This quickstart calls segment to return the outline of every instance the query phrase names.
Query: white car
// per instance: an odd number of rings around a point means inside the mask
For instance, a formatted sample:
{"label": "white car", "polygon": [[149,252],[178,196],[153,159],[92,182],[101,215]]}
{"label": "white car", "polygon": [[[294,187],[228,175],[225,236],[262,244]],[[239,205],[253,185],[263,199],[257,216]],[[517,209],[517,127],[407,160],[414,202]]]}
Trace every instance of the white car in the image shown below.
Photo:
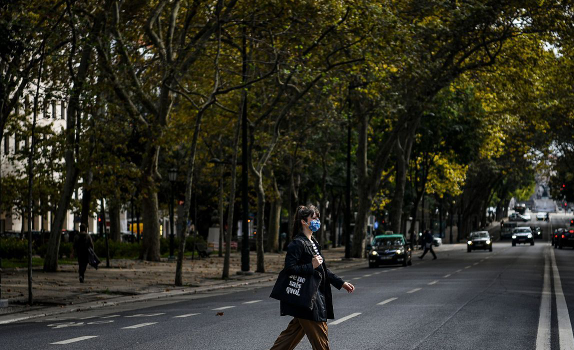
{"label": "white car", "polygon": [[531,216],[530,214],[526,214],[526,213],[522,215],[525,220],[525,221],[529,221],[531,220]]}
{"label": "white car", "polygon": [[541,221],[545,219],[546,215],[546,213],[542,212],[538,212],[536,215],[536,219],[539,221]]}

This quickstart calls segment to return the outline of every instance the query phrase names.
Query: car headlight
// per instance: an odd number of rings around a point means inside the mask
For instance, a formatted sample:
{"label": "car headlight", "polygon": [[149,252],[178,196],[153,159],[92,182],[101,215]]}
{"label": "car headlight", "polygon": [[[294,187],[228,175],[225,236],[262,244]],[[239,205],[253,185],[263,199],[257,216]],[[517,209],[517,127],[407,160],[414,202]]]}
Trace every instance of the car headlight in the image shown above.
{"label": "car headlight", "polygon": [[401,250],[396,250],[396,254],[400,255],[401,254],[404,252]]}
{"label": "car headlight", "polygon": [[373,250],[370,254],[374,256],[378,255],[377,251],[375,251]]}
{"label": "car headlight", "polygon": [[527,234],[529,235],[526,237],[531,238],[533,237],[532,234]]}
{"label": "car headlight", "polygon": [[468,245],[472,245],[472,241],[468,241],[468,243],[467,241]]}
{"label": "car headlight", "polygon": [[516,235],[512,235],[512,239],[516,239],[518,237]]}
{"label": "car headlight", "polygon": [[489,244],[491,244],[491,242],[492,241],[488,240],[486,242],[487,246]]}

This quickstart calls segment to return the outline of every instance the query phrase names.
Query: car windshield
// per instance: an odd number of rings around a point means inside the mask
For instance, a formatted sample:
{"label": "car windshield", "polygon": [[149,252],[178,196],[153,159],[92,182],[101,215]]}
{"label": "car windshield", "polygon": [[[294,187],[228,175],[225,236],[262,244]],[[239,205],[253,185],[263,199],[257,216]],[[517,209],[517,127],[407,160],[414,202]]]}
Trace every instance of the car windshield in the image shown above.
{"label": "car windshield", "polygon": [[516,229],[515,228],[514,233],[529,233],[532,232],[528,229]]}
{"label": "car windshield", "polygon": [[474,238],[487,238],[489,237],[488,233],[484,232],[473,232],[475,233],[471,233],[471,237]]}
{"label": "car windshield", "polygon": [[376,238],[373,245],[376,246],[385,246],[402,245],[402,239],[398,238]]}

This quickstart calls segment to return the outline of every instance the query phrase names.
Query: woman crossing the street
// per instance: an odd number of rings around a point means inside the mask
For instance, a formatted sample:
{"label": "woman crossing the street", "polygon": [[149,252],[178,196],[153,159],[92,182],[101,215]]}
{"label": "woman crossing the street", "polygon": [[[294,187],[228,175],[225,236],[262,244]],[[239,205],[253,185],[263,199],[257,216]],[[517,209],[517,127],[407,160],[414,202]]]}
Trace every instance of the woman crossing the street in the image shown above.
{"label": "woman crossing the street", "polygon": [[[294,350],[305,334],[314,350],[329,350],[329,345],[327,323],[327,319],[334,319],[331,285],[338,289],[344,288],[348,293],[352,293],[355,289],[353,285],[344,281],[328,269],[322,257],[320,245],[313,235],[320,228],[319,211],[314,205],[298,206],[294,217],[293,228],[294,239],[288,246],[285,261],[285,266],[277,281],[275,288],[271,296],[280,300],[280,312],[282,317],[288,315],[293,317],[287,327],[276,340],[271,350]],[[301,300],[292,301],[298,298]]]}

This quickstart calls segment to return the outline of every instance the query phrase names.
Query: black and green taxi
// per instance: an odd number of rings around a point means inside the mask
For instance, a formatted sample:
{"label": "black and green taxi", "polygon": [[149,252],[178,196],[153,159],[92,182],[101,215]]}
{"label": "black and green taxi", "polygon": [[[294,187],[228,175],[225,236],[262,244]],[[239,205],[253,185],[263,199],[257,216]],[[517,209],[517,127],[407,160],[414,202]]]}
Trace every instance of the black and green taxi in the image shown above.
{"label": "black and green taxi", "polygon": [[378,267],[380,265],[392,265],[399,264],[405,266],[412,264],[412,253],[402,234],[386,234],[384,235],[379,235],[374,237],[369,247],[368,259],[370,268]]}

